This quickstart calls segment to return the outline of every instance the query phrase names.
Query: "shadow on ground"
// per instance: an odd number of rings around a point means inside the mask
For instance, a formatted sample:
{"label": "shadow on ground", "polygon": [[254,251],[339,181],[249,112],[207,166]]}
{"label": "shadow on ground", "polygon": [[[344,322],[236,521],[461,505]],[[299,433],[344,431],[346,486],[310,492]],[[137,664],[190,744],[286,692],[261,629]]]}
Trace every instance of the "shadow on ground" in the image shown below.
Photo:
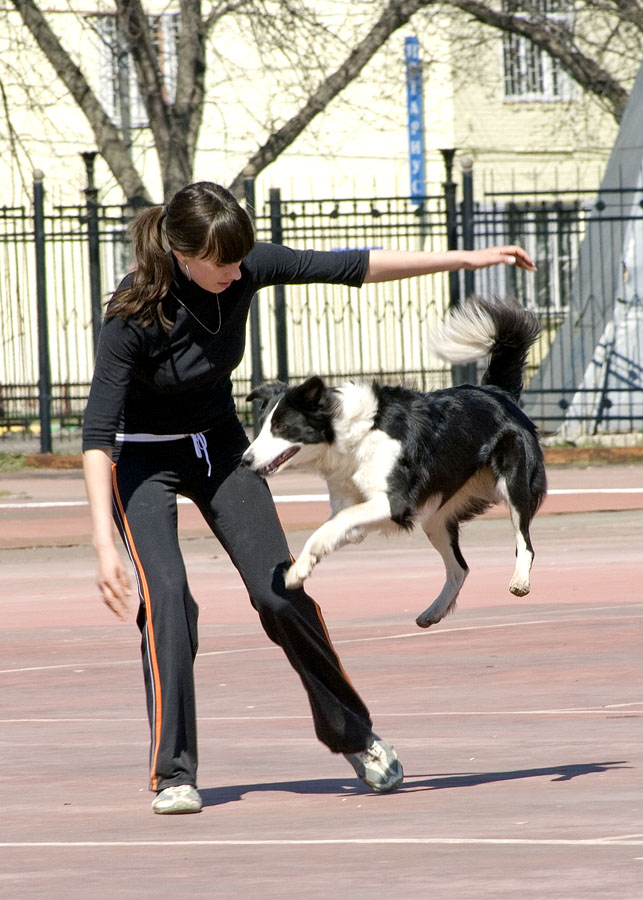
{"label": "shadow on ground", "polygon": [[[565,782],[580,777],[628,767],[625,761],[573,764],[550,767],[498,772],[472,773],[453,773],[422,775],[405,774],[404,786],[395,793],[415,792],[419,790],[436,790],[478,786],[491,783],[533,778],[547,778],[556,782]],[[215,806],[242,800],[245,794],[260,792],[286,792],[309,795],[322,794],[340,794],[346,796],[372,793],[369,788],[359,782],[355,784],[347,779],[317,779],[286,782],[275,782],[200,789],[204,806]]]}

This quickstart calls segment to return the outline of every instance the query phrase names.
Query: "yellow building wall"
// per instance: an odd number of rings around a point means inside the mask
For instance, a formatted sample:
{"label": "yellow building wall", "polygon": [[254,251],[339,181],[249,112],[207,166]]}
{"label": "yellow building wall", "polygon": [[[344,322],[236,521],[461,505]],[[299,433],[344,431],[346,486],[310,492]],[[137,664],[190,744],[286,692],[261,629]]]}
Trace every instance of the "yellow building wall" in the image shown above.
{"label": "yellow building wall", "polygon": [[[459,29],[453,17],[439,18],[433,15],[398,31],[368,65],[358,82],[348,87],[257,180],[257,197],[266,196],[269,187],[278,186],[289,196],[404,195],[409,189],[403,42],[408,34],[418,33],[423,47],[427,192],[439,191],[445,175],[440,148],[453,147],[474,159],[476,190],[538,190],[579,186],[579,177],[597,184],[617,131],[615,120],[577,89],[574,102],[506,102],[502,95],[501,37],[488,31]],[[0,112],[0,205],[14,205],[30,195],[31,172],[37,168],[45,171],[48,194],[57,202],[77,203],[86,179],[80,152],[96,148],[90,128],[23,29],[17,29],[17,13],[2,13],[12,27],[0,30],[0,58],[11,59],[13,78],[4,77],[12,132],[6,116]],[[285,74],[258,57],[241,33],[217,34],[208,51],[207,100],[194,173],[195,179],[206,178],[228,183],[267,136],[266,119],[280,125],[297,107],[298,98],[278,88]],[[99,90],[98,40],[82,27],[92,9],[76,2],[72,13],[64,0],[57,0],[59,10],[51,18],[67,49],[77,57],[95,90]],[[133,158],[143,170],[152,196],[161,191],[158,165],[148,130],[134,131]],[[104,200],[120,203],[122,198],[113,177],[99,157],[95,176]],[[337,25],[337,16],[350,14],[345,5],[329,4],[329,22]]]}

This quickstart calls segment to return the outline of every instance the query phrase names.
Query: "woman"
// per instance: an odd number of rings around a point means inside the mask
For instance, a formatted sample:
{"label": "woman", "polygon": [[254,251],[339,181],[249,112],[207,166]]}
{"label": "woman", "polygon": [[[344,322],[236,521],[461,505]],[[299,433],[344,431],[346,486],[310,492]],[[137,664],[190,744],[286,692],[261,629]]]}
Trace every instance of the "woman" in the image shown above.
{"label": "woman", "polygon": [[235,412],[230,375],[242,359],[250,302],[257,289],[279,283],[339,283],[351,286],[465,268],[473,269],[504,263],[534,269],[528,255],[518,247],[498,247],[480,251],[439,253],[380,251],[314,252],[255,242],[251,221],[229,192],[216,184],[200,181],[179,191],[167,206],[155,206],[142,212],[131,227],[136,267],[117,288],[108,305],[101,333],[83,430],[84,469],[98,563],[98,584],[105,603],[123,620],[128,614],[129,580],[114,541],[112,515],[135,568],[139,600],[137,622],[142,634],[142,656],[151,732],[150,787],[156,794],[152,809],[159,814],[198,812],[203,804],[196,788],[197,744],[193,668],[197,647],[197,606],[189,590],[177,536],[176,494],[192,499],[240,573],[267,635],[282,647],[308,693],[317,736],[334,752],[344,754],[360,778],[376,791],[391,791],[402,783],[403,771],[393,748],[373,734],[368,710],[347,678],[329,640],[319,608],[303,589],[286,590],[283,575],[291,560],[266,482],[238,464],[248,441]]}

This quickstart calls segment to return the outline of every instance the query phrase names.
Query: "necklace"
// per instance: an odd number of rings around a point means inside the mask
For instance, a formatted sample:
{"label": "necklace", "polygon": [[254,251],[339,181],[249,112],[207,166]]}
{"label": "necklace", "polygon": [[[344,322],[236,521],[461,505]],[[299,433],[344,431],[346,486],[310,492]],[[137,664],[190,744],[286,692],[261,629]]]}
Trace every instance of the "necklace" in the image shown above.
{"label": "necklace", "polygon": [[178,302],[195,321],[207,332],[212,335],[218,334],[221,328],[222,323],[222,319],[219,299],[219,295],[215,294],[217,304],[218,316],[218,327],[213,331],[200,320],[192,310],[190,310],[177,294],[171,291],[172,295]]}

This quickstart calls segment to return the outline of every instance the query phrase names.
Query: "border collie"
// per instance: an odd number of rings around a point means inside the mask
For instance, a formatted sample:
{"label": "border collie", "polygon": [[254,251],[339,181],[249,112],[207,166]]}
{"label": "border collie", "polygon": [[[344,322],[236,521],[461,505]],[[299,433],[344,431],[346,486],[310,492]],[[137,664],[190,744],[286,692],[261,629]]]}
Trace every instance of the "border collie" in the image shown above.
{"label": "border collie", "polygon": [[490,355],[481,386],[462,385],[426,393],[404,387],[369,383],[349,383],[330,388],[317,375],[292,388],[278,382],[257,386],[246,399],[262,403],[262,429],[243,456],[241,464],[267,477],[295,462],[325,477],[330,495],[331,517],[312,534],[285,575],[288,588],[300,587],[321,558],[346,544],[361,541],[370,530],[409,530],[418,522],[445,563],[446,580],[437,598],[415,621],[424,629],[438,622],[454,608],[468,570],[459,545],[459,524],[479,515],[500,500],[507,504],[516,539],[516,565],[508,590],[519,597],[530,590],[530,571],[534,555],[528,527],[546,494],[546,473],[536,428],[518,406],[527,352],[540,332],[535,315],[515,304],[472,298],[451,313],[433,343],[440,356],[456,364]]}

